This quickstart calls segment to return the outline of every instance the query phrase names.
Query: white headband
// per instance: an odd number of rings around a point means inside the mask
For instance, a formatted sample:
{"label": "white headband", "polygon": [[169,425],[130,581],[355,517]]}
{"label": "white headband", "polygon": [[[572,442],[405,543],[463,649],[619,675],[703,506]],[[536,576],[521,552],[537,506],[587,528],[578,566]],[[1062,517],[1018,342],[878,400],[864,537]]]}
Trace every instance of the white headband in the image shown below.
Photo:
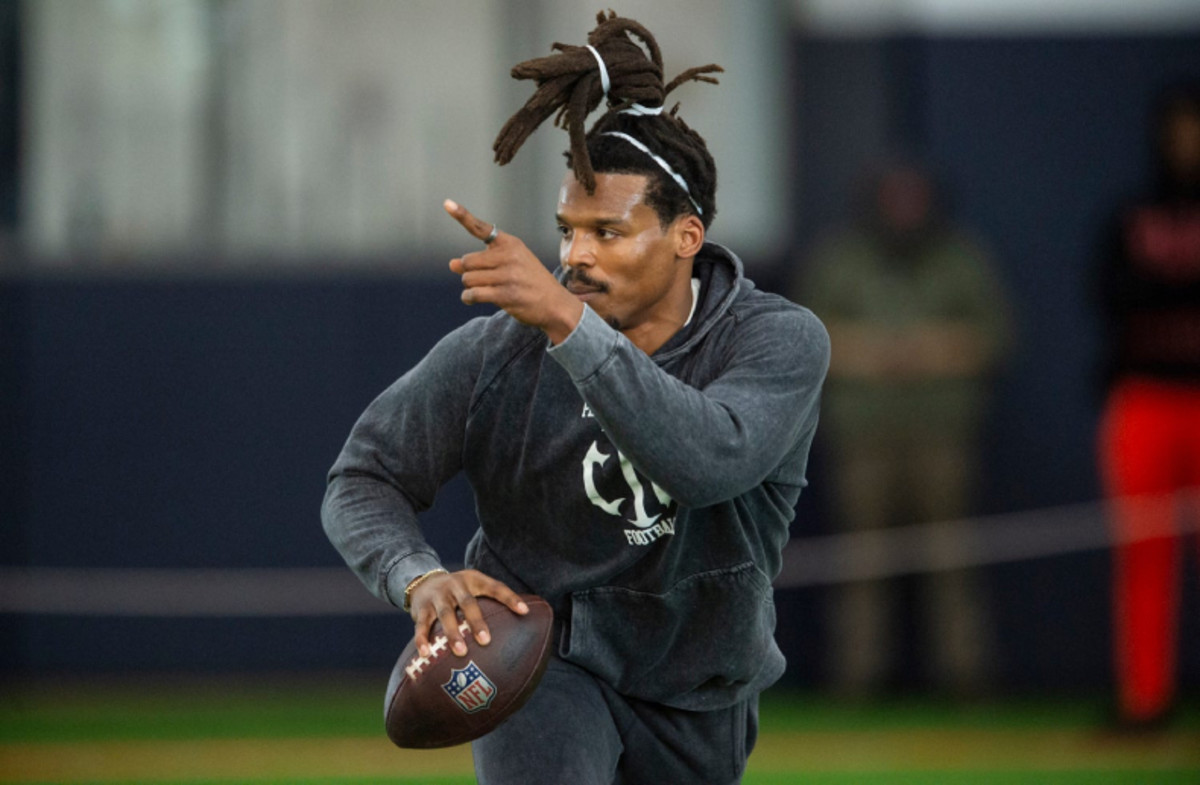
{"label": "white headband", "polygon": [[611,136],[623,139],[651,157],[684,191],[699,215],[703,216],[703,211],[698,203],[692,195],[686,181],[670,165],[667,161],[651,151],[645,144],[628,134],[613,131],[600,134],[602,136]]}
{"label": "white headband", "polygon": [[[589,50],[597,62],[600,74],[603,95],[607,100],[611,87],[611,82],[605,62],[597,50],[591,44],[584,47]],[[634,103],[619,113],[636,115],[651,116],[661,114],[663,107],[646,107],[638,103]]]}

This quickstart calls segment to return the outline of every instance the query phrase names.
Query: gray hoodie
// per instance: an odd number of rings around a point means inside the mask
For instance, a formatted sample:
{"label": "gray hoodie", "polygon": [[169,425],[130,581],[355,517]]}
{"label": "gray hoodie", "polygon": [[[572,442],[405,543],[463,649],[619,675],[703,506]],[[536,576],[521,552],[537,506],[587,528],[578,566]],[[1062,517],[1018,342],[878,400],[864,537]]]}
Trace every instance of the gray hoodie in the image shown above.
{"label": "gray hoodie", "polygon": [[570,337],[552,348],[541,331],[521,324],[503,312],[472,320],[443,338],[421,362],[382,393],[361,416],[330,473],[322,514],[325,532],[370,591],[399,607],[407,582],[441,563],[420,532],[417,514],[431,505],[439,488],[463,470],[474,491],[480,527],[468,546],[465,563],[522,592],[533,592],[549,600],[563,629],[558,655],[591,671],[628,696],[692,710],[729,706],[778,680],[786,663],[773,638],[775,619],[771,582],[778,572],[817,423],[820,391],[829,361],[829,336],[812,312],[752,286],[735,254],[708,242],[694,261],[701,292],[692,320],[650,357],[588,308]]}

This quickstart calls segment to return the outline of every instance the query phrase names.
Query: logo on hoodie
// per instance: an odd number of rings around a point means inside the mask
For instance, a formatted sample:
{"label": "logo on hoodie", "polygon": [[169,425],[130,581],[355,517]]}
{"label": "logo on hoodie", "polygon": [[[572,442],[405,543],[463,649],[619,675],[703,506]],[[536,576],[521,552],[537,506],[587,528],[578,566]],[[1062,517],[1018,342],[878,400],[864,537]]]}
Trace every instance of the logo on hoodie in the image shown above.
{"label": "logo on hoodie", "polygon": [[[626,528],[624,532],[629,544],[642,546],[651,544],[662,537],[674,534],[674,514],[668,515],[674,507],[672,498],[658,485],[641,477],[627,458],[618,450],[604,452],[597,441],[593,441],[582,463],[582,475],[585,492],[591,503],[611,516],[620,517],[635,528]],[[628,494],[608,499],[601,491],[596,479],[615,475],[612,470],[602,471],[612,464],[615,452],[615,462]],[[583,417],[591,417],[592,413],[585,403]]]}

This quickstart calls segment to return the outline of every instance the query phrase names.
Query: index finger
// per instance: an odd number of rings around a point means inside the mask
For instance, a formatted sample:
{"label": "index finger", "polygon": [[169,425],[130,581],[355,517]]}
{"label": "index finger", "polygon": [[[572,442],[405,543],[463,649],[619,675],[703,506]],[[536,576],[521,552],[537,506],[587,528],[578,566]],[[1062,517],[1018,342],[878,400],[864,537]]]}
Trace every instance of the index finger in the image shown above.
{"label": "index finger", "polygon": [[425,657],[431,656],[431,648],[429,640],[429,634],[437,615],[431,606],[424,606],[414,619],[414,642],[420,656]]}
{"label": "index finger", "polygon": [[444,209],[473,236],[480,241],[486,241],[495,226],[476,217],[463,206],[452,200],[446,199],[443,204]]}

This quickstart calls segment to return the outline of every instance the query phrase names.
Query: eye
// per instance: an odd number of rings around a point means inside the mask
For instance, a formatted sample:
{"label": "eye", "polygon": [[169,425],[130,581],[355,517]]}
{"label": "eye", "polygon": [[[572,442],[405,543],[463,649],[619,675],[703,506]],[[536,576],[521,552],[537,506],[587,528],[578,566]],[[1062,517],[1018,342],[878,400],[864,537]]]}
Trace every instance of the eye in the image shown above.
{"label": "eye", "polygon": [[596,233],[599,238],[603,240],[613,239],[619,236],[614,230],[603,228],[599,228]]}
{"label": "eye", "polygon": [[569,238],[571,233],[571,229],[565,225],[559,224],[556,228],[561,238],[565,239]]}

